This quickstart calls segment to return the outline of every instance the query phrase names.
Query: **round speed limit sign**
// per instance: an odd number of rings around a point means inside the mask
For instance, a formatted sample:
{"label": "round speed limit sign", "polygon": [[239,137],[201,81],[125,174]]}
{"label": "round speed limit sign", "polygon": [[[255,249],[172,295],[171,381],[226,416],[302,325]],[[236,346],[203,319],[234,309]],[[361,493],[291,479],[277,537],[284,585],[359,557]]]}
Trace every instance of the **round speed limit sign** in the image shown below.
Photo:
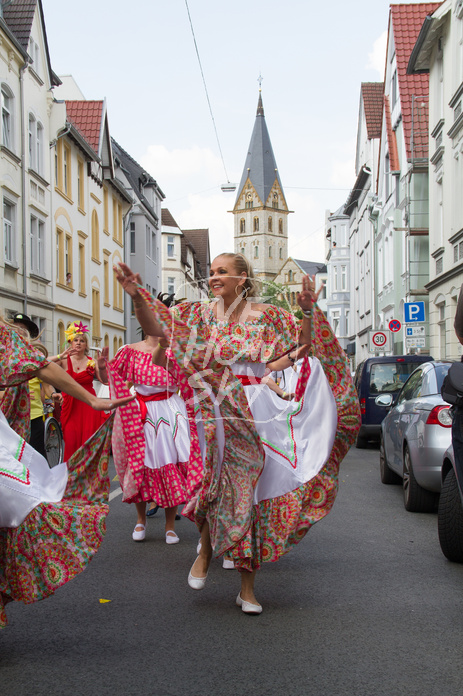
{"label": "round speed limit sign", "polygon": [[387,337],[385,333],[381,332],[375,332],[372,337],[372,341],[375,347],[380,348],[384,347],[387,342]]}

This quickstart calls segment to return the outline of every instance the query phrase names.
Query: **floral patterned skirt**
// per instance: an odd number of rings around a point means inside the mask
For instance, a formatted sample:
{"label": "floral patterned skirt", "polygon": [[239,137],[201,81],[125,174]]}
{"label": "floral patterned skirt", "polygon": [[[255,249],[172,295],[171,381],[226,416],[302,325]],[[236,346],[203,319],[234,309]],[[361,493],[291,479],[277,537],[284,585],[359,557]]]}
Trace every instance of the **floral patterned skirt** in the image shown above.
{"label": "floral patterned skirt", "polygon": [[42,503],[32,510],[17,528],[0,528],[0,628],[7,625],[5,606],[9,601],[21,601],[28,604],[45,598],[85,569],[101,544],[105,531],[105,520],[109,509],[107,503],[110,484],[108,474],[112,424],[112,417],[71,457],[68,463],[69,475],[65,493],[60,503]]}

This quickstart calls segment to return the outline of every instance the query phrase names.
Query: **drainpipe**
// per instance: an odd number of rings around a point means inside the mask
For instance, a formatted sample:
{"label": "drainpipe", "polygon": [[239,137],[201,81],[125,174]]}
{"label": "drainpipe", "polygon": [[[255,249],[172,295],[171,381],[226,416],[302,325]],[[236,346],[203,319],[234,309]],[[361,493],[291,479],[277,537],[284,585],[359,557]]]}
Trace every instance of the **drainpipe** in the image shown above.
{"label": "drainpipe", "polygon": [[26,218],[27,214],[26,195],[26,134],[25,111],[24,86],[24,74],[30,61],[28,56],[20,70],[20,100],[21,122],[21,156],[22,178],[22,241],[23,251],[22,255],[23,273],[23,313],[28,315],[27,294],[28,289],[27,284],[27,222]]}

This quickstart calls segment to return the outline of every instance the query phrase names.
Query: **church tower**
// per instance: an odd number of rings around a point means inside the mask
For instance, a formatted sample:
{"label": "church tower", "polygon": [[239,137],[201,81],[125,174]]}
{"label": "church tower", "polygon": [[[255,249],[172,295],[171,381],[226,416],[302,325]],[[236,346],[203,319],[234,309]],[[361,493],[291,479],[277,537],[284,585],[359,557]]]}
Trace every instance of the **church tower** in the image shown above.
{"label": "church tower", "polygon": [[234,236],[235,252],[244,254],[251,262],[256,275],[264,280],[273,280],[288,256],[288,216],[289,212],[265,120],[261,91],[259,95],[256,118],[233,212],[234,216]]}

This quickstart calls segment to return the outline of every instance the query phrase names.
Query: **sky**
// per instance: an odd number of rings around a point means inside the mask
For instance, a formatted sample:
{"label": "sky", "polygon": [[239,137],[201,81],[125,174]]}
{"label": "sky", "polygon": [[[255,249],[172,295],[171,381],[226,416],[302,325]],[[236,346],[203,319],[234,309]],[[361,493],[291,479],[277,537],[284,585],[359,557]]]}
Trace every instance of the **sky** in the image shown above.
{"label": "sky", "polygon": [[[307,261],[325,261],[325,210],[335,211],[344,203],[355,181],[355,151],[361,82],[383,81],[389,6],[387,0],[332,0],[328,3],[305,0],[232,0],[132,0],[80,0],[67,11],[64,0],[42,0],[52,68],[59,75],[72,75],[87,100],[106,98],[110,133],[128,153],[154,177],[167,198],[163,201],[181,229],[209,228],[211,255],[233,250],[233,207],[237,193],[222,193],[221,184],[240,181],[255,120],[259,89],[259,75],[263,78],[261,87],[266,121],[289,209],[289,255]],[[212,112],[212,119],[190,25],[190,14]]]}

